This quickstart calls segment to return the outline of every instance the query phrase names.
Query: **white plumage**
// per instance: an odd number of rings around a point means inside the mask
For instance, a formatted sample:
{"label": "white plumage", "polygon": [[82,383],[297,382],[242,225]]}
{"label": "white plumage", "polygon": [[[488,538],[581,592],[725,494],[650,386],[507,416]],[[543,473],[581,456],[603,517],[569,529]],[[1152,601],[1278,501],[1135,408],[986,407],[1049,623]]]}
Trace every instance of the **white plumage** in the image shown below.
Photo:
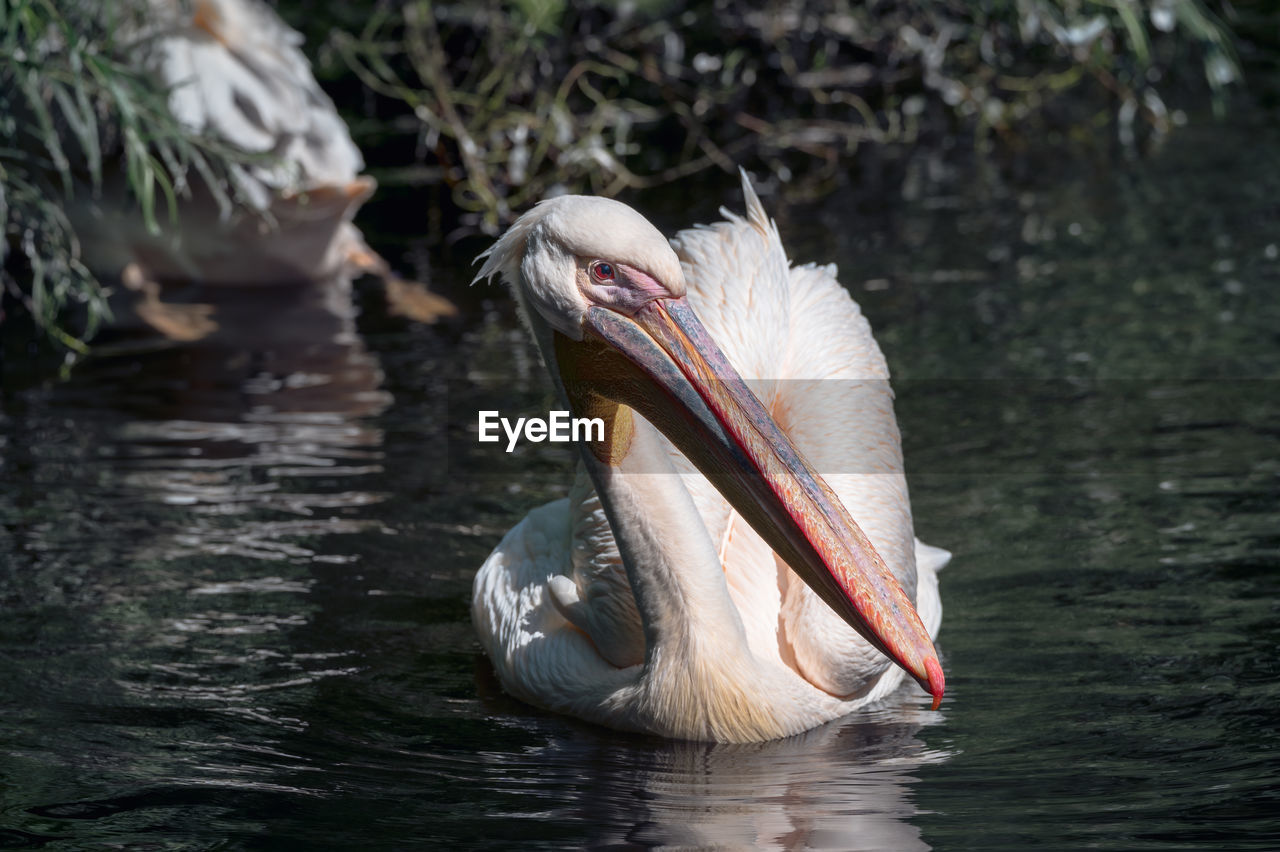
{"label": "white plumage", "polygon": [[[476,576],[472,610],[477,631],[505,689],[528,702],[613,727],[681,738],[726,741],[765,740],[800,732],[879,699],[899,685],[903,670],[870,645],[783,562],[706,477],[655,428],[638,417],[628,456],[615,464],[599,464],[586,452],[570,497],[536,509],[502,539]],[[863,315],[828,266],[790,266],[776,230],[744,176],[748,215],[682,232],[672,240],[693,310],[740,375],[860,525],[916,607],[930,638],[936,635],[942,617],[936,575],[950,554],[915,541],[887,368]],[[528,306],[551,302],[528,277],[531,269],[550,262],[530,257],[542,242],[555,242],[558,221],[600,225],[598,199],[557,199],[534,210],[489,252],[481,276],[502,273],[512,284],[546,356],[551,325]],[[578,258],[624,256],[653,270],[668,264],[648,223],[625,207],[615,220],[593,230],[590,248]]]}
{"label": "white plumage", "polygon": [[[119,300],[132,302],[132,313],[171,339],[196,340],[216,331],[222,322],[213,305],[197,301],[199,287],[293,285],[326,282],[338,298],[346,298],[351,277],[367,272],[383,278],[389,310],[427,323],[457,312],[453,304],[418,283],[403,281],[365,241],[352,219],[377,186],[373,178],[361,174],[365,161],[331,100],[320,88],[300,47],[304,39],[261,0],[147,0],[145,18],[123,25],[117,37],[136,66],[166,91],[169,111],[186,129],[251,155],[228,163],[227,185],[215,192],[199,168],[177,176],[177,216],[172,220],[164,203],[157,203],[158,233],[148,228],[120,173],[109,177],[101,195],[79,198],[69,211],[81,242],[83,262],[100,277],[121,279],[126,289]],[[175,288],[196,285],[172,302]]]}
{"label": "white plumage", "polygon": [[138,42],[146,65],[153,69],[168,88],[170,112],[191,130],[218,137],[243,151],[271,155],[271,160],[244,170],[248,188],[259,208],[268,209],[274,192],[293,192],[321,186],[339,186],[356,179],[364,167],[363,158],[329,97],[320,88],[301,49],[304,38],[259,0],[196,0],[188,5],[176,0],[149,0],[152,12],[150,25]]}
{"label": "white plumage", "polygon": [[377,184],[361,173],[365,163],[335,107],[318,85],[300,48],[302,37],[260,0],[148,0],[148,13],[135,29],[125,27],[116,35],[138,69],[149,72],[168,93],[169,110],[187,128],[262,159],[230,166],[241,209],[228,208],[194,171],[187,175],[177,223],[170,222],[163,204],[157,204],[162,234],[149,233],[121,181],[110,182],[100,198],[84,199],[71,211],[83,244],[85,262],[100,275],[123,276],[137,290],[146,282],[190,281],[215,284],[298,283],[356,271],[387,272],[386,264],[366,244],[351,220]]}

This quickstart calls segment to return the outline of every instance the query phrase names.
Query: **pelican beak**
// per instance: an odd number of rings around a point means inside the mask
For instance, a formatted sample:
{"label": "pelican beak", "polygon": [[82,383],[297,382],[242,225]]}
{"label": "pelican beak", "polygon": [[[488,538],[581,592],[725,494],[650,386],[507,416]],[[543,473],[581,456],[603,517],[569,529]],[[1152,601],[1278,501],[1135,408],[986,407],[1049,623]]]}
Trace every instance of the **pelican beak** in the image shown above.
{"label": "pelican beak", "polygon": [[[931,640],[908,597],[869,540],[824,480],[807,462],[726,359],[683,297],[653,299],[630,316],[602,307],[589,308],[581,343],[556,334],[556,351],[561,377],[576,414],[606,414],[610,405],[632,407],[668,437],[717,488],[762,538],[822,599],[869,642],[912,675],[931,696],[936,710],[944,692],[944,676]],[[628,424],[612,422],[606,446],[590,448],[606,464],[626,454]]]}

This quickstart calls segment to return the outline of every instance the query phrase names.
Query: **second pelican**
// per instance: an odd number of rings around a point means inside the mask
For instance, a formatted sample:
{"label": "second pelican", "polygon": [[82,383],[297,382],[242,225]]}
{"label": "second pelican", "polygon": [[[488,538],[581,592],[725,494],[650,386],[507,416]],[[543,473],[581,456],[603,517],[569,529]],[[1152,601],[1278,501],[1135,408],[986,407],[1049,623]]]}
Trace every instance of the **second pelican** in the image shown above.
{"label": "second pelican", "polygon": [[950,555],[915,540],[887,369],[867,322],[828,266],[791,267],[776,231],[744,175],[747,216],[679,233],[672,244],[631,207],[609,199],[574,196],[551,198],[521,217],[486,253],[478,278],[499,276],[510,285],[564,403],[577,415],[603,418],[604,439],[583,444],[578,477],[570,496],[536,509],[502,539],[475,578],[472,613],[478,633],[505,689],[526,702],[616,728],[685,739],[730,742],[764,741],[804,731],[887,695],[908,672],[939,704],[944,676],[932,643],[942,617],[935,573]]}

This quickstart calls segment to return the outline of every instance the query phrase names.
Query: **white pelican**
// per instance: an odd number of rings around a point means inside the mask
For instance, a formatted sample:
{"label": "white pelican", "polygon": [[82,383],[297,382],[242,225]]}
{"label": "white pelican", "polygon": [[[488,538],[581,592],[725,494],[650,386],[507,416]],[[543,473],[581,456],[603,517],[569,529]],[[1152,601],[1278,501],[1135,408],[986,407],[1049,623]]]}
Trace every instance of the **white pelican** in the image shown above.
{"label": "white pelican", "polygon": [[116,175],[99,197],[80,199],[71,211],[86,263],[96,274],[120,277],[127,288],[145,294],[138,313],[168,335],[182,339],[199,339],[217,326],[206,320],[210,305],[173,305],[160,302],[161,286],[179,283],[255,286],[330,281],[367,272],[384,278],[392,310],[427,322],[456,312],[452,304],[415,283],[398,279],[353,223],[354,215],[375,190],[377,181],[363,174],[363,157],[332,101],[321,89],[300,46],[303,38],[261,0],[145,0],[140,23],[128,23],[117,36],[139,70],[145,70],[166,93],[169,112],[186,128],[260,158],[229,167],[239,203],[231,207],[209,188],[204,174],[180,178],[179,217],[170,223],[163,203],[156,204],[160,234],[149,231],[124,188],[122,176]]}
{"label": "white pelican", "polygon": [[297,282],[323,278],[361,266],[372,253],[350,220],[377,185],[361,173],[364,160],[330,99],[321,90],[299,46],[303,38],[260,0],[145,0],[145,17],[127,21],[117,36],[137,70],[146,71],[167,94],[169,112],[187,128],[263,158],[260,162],[231,168],[241,199],[242,209],[222,209],[202,178],[189,180],[175,230],[160,203],[156,214],[164,234],[149,233],[120,185],[110,184],[101,199],[86,199],[74,210],[90,267],[114,276],[133,263],[147,280],[247,284]]}
{"label": "white pelican", "polygon": [[[475,576],[472,621],[506,691],[527,702],[615,728],[683,739],[728,742],[763,741],[802,732],[886,695],[900,683],[904,669],[940,703],[944,677],[931,641],[942,619],[935,572],[950,554],[915,541],[886,366],[865,319],[828,266],[790,267],[777,232],[743,173],[747,217],[681,232],[670,245],[650,223],[625,204],[604,198],[568,196],[546,200],[520,218],[486,253],[477,280],[498,275],[510,285],[564,403],[577,415],[604,418],[605,440],[583,444],[578,480],[569,497],[535,509],[504,537]],[[814,469],[837,470],[824,480]],[[754,379],[755,396],[740,376]]]}

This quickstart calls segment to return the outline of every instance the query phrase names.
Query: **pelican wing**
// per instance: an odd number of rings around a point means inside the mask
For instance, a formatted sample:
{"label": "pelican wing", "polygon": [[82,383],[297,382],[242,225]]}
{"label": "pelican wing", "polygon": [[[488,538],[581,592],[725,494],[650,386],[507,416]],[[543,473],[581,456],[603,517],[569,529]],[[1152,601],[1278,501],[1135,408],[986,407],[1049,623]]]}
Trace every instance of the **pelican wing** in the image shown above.
{"label": "pelican wing", "polygon": [[571,523],[570,556],[567,573],[554,576],[550,582],[550,599],[559,612],[575,627],[588,635],[601,655],[613,665],[624,667],[644,662],[645,642],[641,619],[619,550],[601,501],[583,465],[579,463],[568,506]]}
{"label": "pelican wing", "polygon": [[521,699],[555,710],[589,717],[598,712],[599,696],[618,680],[619,670],[604,660],[586,633],[570,625],[550,598],[553,578],[561,577],[570,561],[571,517],[569,500],[561,499],[535,509],[505,535],[477,574],[472,603],[472,621],[507,690]]}
{"label": "pelican wing", "polygon": [[[821,473],[872,542],[913,603],[919,604],[915,541],[899,437],[887,367],[866,318],[838,280],[834,266],[804,266],[792,270],[792,327],[787,359],[789,380],[779,396],[774,416]],[[807,585],[786,574],[782,620],[785,639],[795,656],[796,664],[811,682],[836,695],[859,694],[873,687],[884,672],[895,684],[899,676],[886,660],[837,618]]]}
{"label": "pelican wing", "polygon": [[[864,315],[839,280],[834,265],[791,266],[776,228],[744,176],[745,217],[724,210],[726,221],[680,232],[672,242],[685,268],[690,298],[707,328],[777,421],[842,500],[915,604],[925,606],[917,587],[931,597],[927,609],[937,609],[927,627],[935,634],[941,617],[933,561],[928,567],[930,582],[920,582],[911,514],[887,365]],[[887,670],[896,686],[899,671],[834,614],[813,590],[783,564],[760,564],[758,538],[732,511],[716,490],[677,454],[686,482],[712,535],[720,538],[731,592],[748,626],[753,651],[772,642],[812,683],[836,695],[863,694]]]}

